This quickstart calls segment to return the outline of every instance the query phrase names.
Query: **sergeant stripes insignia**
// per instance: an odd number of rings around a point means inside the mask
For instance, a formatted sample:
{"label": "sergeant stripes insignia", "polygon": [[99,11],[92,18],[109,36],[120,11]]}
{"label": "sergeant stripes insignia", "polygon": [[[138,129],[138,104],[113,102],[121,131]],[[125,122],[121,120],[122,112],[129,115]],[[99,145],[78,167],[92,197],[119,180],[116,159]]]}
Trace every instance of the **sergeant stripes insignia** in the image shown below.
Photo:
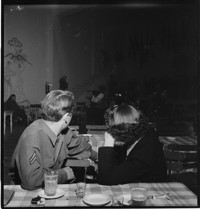
{"label": "sergeant stripes insignia", "polygon": [[35,161],[38,161],[36,152],[34,151],[32,155],[29,159],[29,162],[31,166]]}

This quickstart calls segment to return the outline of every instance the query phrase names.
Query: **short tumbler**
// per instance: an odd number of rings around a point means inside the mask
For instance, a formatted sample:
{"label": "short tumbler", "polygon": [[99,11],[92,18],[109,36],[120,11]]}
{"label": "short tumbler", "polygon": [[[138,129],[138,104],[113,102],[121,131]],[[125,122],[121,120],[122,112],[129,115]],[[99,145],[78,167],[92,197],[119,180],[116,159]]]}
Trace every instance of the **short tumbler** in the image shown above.
{"label": "short tumbler", "polygon": [[146,188],[140,187],[136,188],[132,187],[134,188],[131,188],[131,205],[134,206],[145,206],[146,204],[147,197],[147,193],[148,189]]}

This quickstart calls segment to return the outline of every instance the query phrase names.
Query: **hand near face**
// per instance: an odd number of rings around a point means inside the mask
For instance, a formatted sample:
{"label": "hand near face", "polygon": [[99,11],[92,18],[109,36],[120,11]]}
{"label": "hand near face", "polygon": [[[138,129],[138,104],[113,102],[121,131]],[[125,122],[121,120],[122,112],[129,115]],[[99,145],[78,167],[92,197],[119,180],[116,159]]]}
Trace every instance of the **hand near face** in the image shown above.
{"label": "hand near face", "polygon": [[115,139],[111,136],[113,135],[111,135],[107,132],[105,132],[105,142],[104,146],[114,147],[114,145]]}

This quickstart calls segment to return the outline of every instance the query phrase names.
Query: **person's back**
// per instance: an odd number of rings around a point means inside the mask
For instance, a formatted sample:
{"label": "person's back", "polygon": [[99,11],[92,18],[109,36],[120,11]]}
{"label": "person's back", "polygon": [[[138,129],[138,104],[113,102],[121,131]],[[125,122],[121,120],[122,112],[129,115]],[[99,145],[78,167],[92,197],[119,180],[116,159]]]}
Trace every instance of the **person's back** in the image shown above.
{"label": "person's back", "polygon": [[[167,181],[167,174],[166,165],[163,152],[162,146],[158,139],[156,132],[152,128],[148,128],[148,123],[140,113],[136,109],[129,105],[121,105],[114,110],[113,122],[114,122],[105,134],[105,142],[104,147],[99,148],[98,155],[98,179],[100,184],[112,185],[129,183],[138,182],[160,182]],[[120,152],[118,148],[116,152],[116,149],[117,146],[122,148]]]}
{"label": "person's back", "polygon": [[[23,175],[20,170],[19,170],[22,165],[22,161],[21,163],[22,160],[24,165],[26,159],[19,159],[21,154],[25,151],[26,151],[28,144],[32,144],[34,143],[34,147],[35,147],[40,150],[40,138],[36,136],[38,136],[40,135],[39,133],[41,130],[41,124],[36,121],[35,121],[31,124],[25,129],[20,137],[17,145],[12,156],[10,168],[10,172],[9,174],[11,178],[13,184],[21,184],[22,187],[26,189],[28,188],[27,183],[21,182],[22,176],[20,176],[20,172]],[[28,136],[35,136],[33,139],[33,137],[25,137]],[[37,187],[36,183],[35,186]],[[29,169],[28,172],[30,171]],[[34,138],[34,141],[33,140]],[[27,173],[26,174],[27,176]]]}
{"label": "person's back", "polygon": [[13,93],[4,104],[4,108],[5,110],[16,111],[20,108],[19,107],[16,101],[16,97]]}
{"label": "person's back", "polygon": [[73,93],[68,91],[54,90],[47,94],[43,101],[42,100],[43,119],[36,120],[25,129],[20,138],[12,157],[10,171],[10,175],[14,183],[20,184],[24,189],[31,190],[37,189],[43,186],[44,182],[44,172],[54,170],[58,171],[58,183],[60,184],[66,183],[70,180],[74,179],[74,172],[69,166],[65,164],[66,160],[70,156],[82,155],[90,158],[91,160],[96,159],[96,152],[93,151],[91,146],[84,137],[73,134],[74,133],[67,128],[71,120],[74,106],[74,97]]}
{"label": "person's back", "polygon": [[139,179],[133,179],[134,182],[140,182],[138,181],[145,182],[166,182],[167,180],[166,163],[164,157],[163,149],[162,145],[159,141],[156,133],[153,128],[149,128],[147,132],[144,137],[140,139],[140,140],[135,146],[130,153],[130,157],[127,158],[127,160],[130,159],[130,161],[140,161],[140,163],[143,163],[146,167],[146,172],[142,175],[137,178]]}

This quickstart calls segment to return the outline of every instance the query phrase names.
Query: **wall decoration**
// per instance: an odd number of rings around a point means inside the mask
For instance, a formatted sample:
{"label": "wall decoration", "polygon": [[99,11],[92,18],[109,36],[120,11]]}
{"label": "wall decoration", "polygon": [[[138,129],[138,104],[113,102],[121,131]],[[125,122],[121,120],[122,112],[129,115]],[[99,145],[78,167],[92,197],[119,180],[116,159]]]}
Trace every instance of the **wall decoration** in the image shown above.
{"label": "wall decoration", "polygon": [[19,62],[21,61],[26,62],[31,65],[31,64],[26,58],[25,54],[22,53],[23,48],[23,44],[16,38],[12,38],[14,39],[8,41],[8,45],[11,47],[12,51],[5,55],[4,57],[8,57],[15,62]]}
{"label": "wall decoration", "polygon": [[7,60],[5,61],[4,80],[4,101],[12,94],[16,94],[18,102],[19,101],[23,101],[21,100],[27,99],[23,91],[23,81],[22,74],[25,69],[26,68],[25,63],[32,65],[27,59],[25,54],[21,52],[23,51],[23,45],[17,38],[13,38],[7,42],[10,48],[10,51],[3,57]]}

